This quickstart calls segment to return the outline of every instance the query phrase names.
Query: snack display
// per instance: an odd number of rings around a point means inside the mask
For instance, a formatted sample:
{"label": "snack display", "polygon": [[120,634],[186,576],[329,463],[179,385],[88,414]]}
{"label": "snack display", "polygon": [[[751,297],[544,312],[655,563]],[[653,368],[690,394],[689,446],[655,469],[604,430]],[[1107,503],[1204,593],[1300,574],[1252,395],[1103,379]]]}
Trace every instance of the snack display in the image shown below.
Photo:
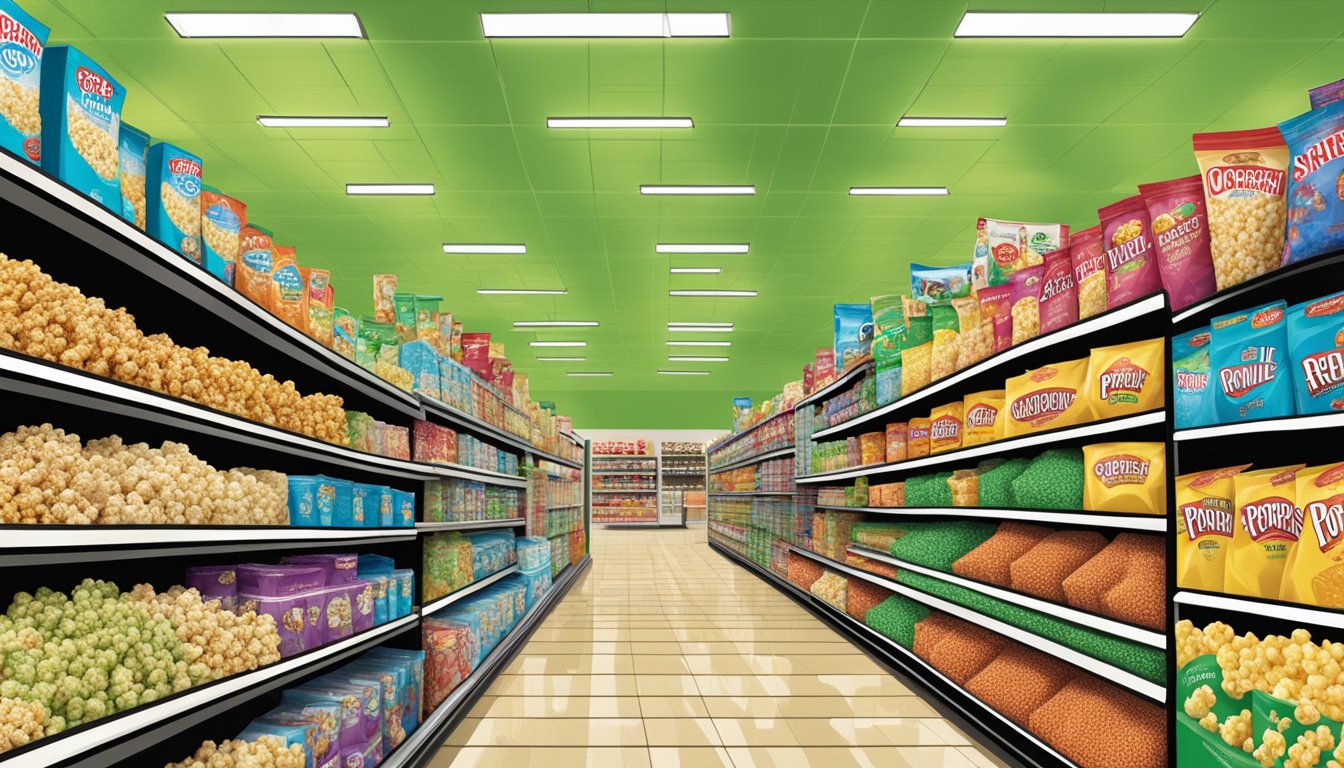
{"label": "snack display", "polygon": [[[40,120],[41,130],[40,160],[42,169],[118,215],[122,213],[119,173],[119,131],[126,90],[107,71],[85,54],[70,45],[47,47],[34,64],[40,62],[41,78]],[[21,118],[26,127],[32,127],[27,118]]]}
{"label": "snack display", "polygon": [[6,47],[9,59],[6,66],[0,69],[0,146],[34,164],[40,161],[41,117],[39,106],[43,54],[50,29],[28,14],[12,0],[3,0],[0,4],[0,27],[4,29],[3,39],[13,44]]}
{"label": "snack display", "polygon": [[1098,214],[1102,227],[1102,243],[1107,279],[1107,308],[1117,307],[1162,289],[1162,283],[1152,238],[1152,226],[1147,208],[1141,195],[1133,195],[1099,210]]}
{"label": "snack display", "polygon": [[1288,150],[1278,128],[1270,127],[1265,129],[1195,134],[1193,140],[1195,156],[1201,170],[1209,219],[1210,249],[1217,289],[1222,290],[1263,274],[1279,266],[1284,252]]}

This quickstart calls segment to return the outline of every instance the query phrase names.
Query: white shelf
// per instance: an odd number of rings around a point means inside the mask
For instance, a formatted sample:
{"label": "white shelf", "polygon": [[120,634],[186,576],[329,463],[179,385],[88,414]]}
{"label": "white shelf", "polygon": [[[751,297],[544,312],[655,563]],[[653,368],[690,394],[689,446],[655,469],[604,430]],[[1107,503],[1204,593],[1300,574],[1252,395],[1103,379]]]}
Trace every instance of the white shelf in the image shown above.
{"label": "white shelf", "polygon": [[461,530],[471,530],[520,527],[526,524],[525,517],[503,519],[468,521],[438,522],[417,522],[415,527],[417,531],[431,532]]}
{"label": "white shelf", "polygon": [[428,616],[438,611],[519,571],[517,564],[513,564],[497,572],[463,587],[448,594],[428,602],[420,610],[420,616]]}
{"label": "white shelf", "polygon": [[1164,633],[1148,629],[992,585],[986,584],[898,559],[888,554],[857,546],[850,546],[847,551],[875,560],[886,563],[927,576],[1057,618],[1108,633],[1122,639],[1136,642],[1162,649],[1167,648],[1166,637]]}
{"label": "white shelf", "polygon": [[871,360],[856,366],[822,388],[798,401],[794,406],[795,410],[805,405],[827,399],[858,377],[871,369],[874,364]]}
{"label": "white shelf", "polygon": [[733,462],[722,466],[712,467],[709,468],[709,473],[714,474],[745,466],[751,465],[774,459],[795,455],[795,446],[790,446],[785,448],[770,451],[751,457]]}
{"label": "white shelf", "polygon": [[1334,610],[1238,595],[1224,595],[1178,590],[1173,600],[1177,604],[1270,617],[1299,624],[1344,629],[1344,611]]}
{"label": "white shelf", "polygon": [[[127,737],[137,737],[137,752],[160,741],[170,734],[157,735],[152,731],[165,727],[177,732],[200,721],[185,722],[181,719],[197,708],[214,704],[216,709],[226,711],[240,702],[266,692],[297,676],[322,669],[419,622],[418,614],[397,619],[353,636],[252,671],[235,675],[184,691],[154,703],[135,708],[35,742],[28,747],[6,753],[0,761],[7,768],[47,768],[88,754],[98,765],[111,765],[117,761],[112,755],[120,745],[108,745]],[[107,756],[108,762],[97,761],[98,756]]]}
{"label": "white shelf", "polygon": [[1177,442],[1232,437],[1269,432],[1296,432],[1301,430],[1324,429],[1335,429],[1344,427],[1344,413],[1332,413],[1301,415],[1270,419],[1237,422],[1178,430],[1173,433],[1173,440]]}
{"label": "white shelf", "polygon": [[1048,446],[1055,443],[1102,436],[1121,431],[1160,424],[1166,419],[1163,411],[1145,413],[1000,440],[910,460],[872,465],[830,472],[796,477],[798,484],[825,483],[890,472],[905,471],[926,467],[944,465],[1036,446]]}
{"label": "white shelf", "polygon": [[969,379],[992,370],[1004,368],[1005,379],[1022,372],[1014,368],[1008,371],[1009,363],[1063,342],[1081,339],[1110,327],[1132,321],[1143,316],[1166,311],[1167,305],[1165,295],[1158,294],[1081,321],[1056,331],[1019,344],[884,406],[813,434],[810,439],[816,441],[835,434],[846,432],[871,421],[877,420],[915,403],[920,402],[940,393],[948,393]]}
{"label": "white shelf", "polygon": [[800,548],[792,547],[793,551],[815,560],[829,567],[864,579],[930,607],[985,628],[1066,662],[1162,704],[1166,703],[1166,687],[1147,680],[1126,670],[1036,634],[974,610],[860,569],[854,568]]}
{"label": "white shelf", "polygon": [[1112,528],[1137,531],[1164,532],[1168,529],[1167,517],[1158,515],[1121,515],[1103,512],[1036,510],[976,507],[855,507],[817,504],[817,509],[897,516],[920,517],[982,518],[996,520],[1015,520],[1032,522]]}

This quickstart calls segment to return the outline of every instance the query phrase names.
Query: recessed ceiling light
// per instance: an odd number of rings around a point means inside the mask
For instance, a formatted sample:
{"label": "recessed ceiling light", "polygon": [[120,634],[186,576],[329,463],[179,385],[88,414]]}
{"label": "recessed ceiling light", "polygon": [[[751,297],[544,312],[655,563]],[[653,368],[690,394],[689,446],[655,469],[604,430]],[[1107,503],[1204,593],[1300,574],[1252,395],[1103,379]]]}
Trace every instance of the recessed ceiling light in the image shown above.
{"label": "recessed ceiling light", "polygon": [[442,247],[444,253],[453,254],[526,254],[526,244],[455,244],[445,243]]}
{"label": "recessed ceiling light", "polygon": [[730,333],[734,330],[730,327],[708,327],[680,326],[670,325],[667,331],[672,332],[699,333],[701,332],[710,333]]}
{"label": "recessed ceiling light", "polygon": [[346,195],[435,195],[435,188],[433,184],[346,184]]}
{"label": "recessed ceiling light", "polygon": [[567,295],[567,290],[563,289],[483,289],[475,291],[480,295]]}
{"label": "recessed ceiling light", "polygon": [[905,116],[898,121],[898,127],[1001,127],[1006,126],[1006,118],[966,117],[915,117]]}
{"label": "recessed ceiling light", "polygon": [[722,272],[721,268],[670,268],[670,274],[718,274]]}
{"label": "recessed ceiling light", "polygon": [[582,362],[586,361],[586,358],[581,356],[537,356],[534,360],[549,362]]}
{"label": "recessed ceiling light", "polygon": [[641,185],[640,192],[644,195],[755,195],[755,185]]}
{"label": "recessed ceiling light", "polygon": [[731,322],[677,322],[669,321],[667,324],[670,328],[675,326],[680,327],[720,328],[732,328],[735,324]]}
{"label": "recessed ceiling light", "polygon": [[597,129],[682,128],[693,128],[692,118],[684,117],[637,117],[615,118],[580,117],[560,118],[552,117],[547,119],[547,126],[551,128]]}
{"label": "recessed ceiling light", "polygon": [[694,375],[698,376],[705,375],[710,375],[710,371],[673,370],[664,370],[660,369],[657,373],[661,375]]}
{"label": "recessed ceiling light", "polygon": [[389,120],[386,116],[378,117],[346,117],[288,116],[260,115],[256,119],[260,125],[271,128],[330,127],[367,127],[382,128],[389,127]]}
{"label": "recessed ceiling light", "polygon": [[724,37],[730,36],[730,15],[726,13],[480,13],[483,37],[564,38],[613,38]]}
{"label": "recessed ceiling light", "polygon": [[165,13],[165,19],[182,38],[362,38],[366,37],[357,15],[353,13]]}
{"label": "recessed ceiling light", "polygon": [[853,196],[945,196],[949,195],[947,187],[850,187],[849,194]]}
{"label": "recessed ceiling light", "polygon": [[669,346],[691,346],[714,347],[726,347],[731,346],[732,341],[709,341],[705,340],[699,341],[692,341],[670,340],[665,343]]}
{"label": "recessed ceiling light", "polygon": [[730,359],[725,356],[696,356],[668,355],[668,361],[685,362],[726,362]]}
{"label": "recessed ceiling light", "polygon": [[599,321],[515,321],[512,327],[519,328],[569,327],[595,327],[599,326]]}
{"label": "recessed ceiling light", "polygon": [[567,375],[573,377],[609,377],[613,376],[613,372],[567,372]]}
{"label": "recessed ceiling light", "polygon": [[586,347],[586,341],[533,341],[528,344],[533,347]]}
{"label": "recessed ceiling light", "polygon": [[749,244],[708,244],[694,243],[672,244],[659,243],[655,248],[656,253],[680,254],[744,254],[749,252]]}
{"label": "recessed ceiling light", "polygon": [[1009,37],[1032,38],[1067,37],[1137,38],[1156,37],[1182,37],[1200,16],[1194,13],[1018,13],[1014,12],[988,13],[967,11],[955,32],[955,37]]}
{"label": "recessed ceiling light", "polygon": [[693,297],[756,297],[758,292],[749,290],[670,290],[668,296]]}

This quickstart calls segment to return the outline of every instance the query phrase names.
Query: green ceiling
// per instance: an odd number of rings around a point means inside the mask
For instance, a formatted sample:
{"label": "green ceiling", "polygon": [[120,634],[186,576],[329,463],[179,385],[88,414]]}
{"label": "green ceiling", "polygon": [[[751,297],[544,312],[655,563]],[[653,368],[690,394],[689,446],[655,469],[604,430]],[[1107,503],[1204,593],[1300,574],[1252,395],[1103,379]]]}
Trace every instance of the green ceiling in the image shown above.
{"label": "green ceiling", "polygon": [[[407,290],[440,293],[471,330],[491,331],[533,383],[532,391],[589,427],[724,427],[732,395],[770,396],[799,373],[815,347],[831,345],[831,304],[905,290],[908,262],[953,263],[968,260],[977,215],[1088,225],[1099,207],[1133,191],[1134,184],[1193,173],[1192,131],[1260,127],[1306,110],[1306,89],[1344,76],[1344,3],[1337,0],[1062,0],[974,1],[971,10],[1201,11],[1202,17],[1182,40],[953,40],[965,3],[943,0],[288,0],[284,11],[357,11],[369,37],[355,42],[179,40],[162,18],[165,10],[277,11],[267,0],[18,0],[53,29],[51,43],[72,43],[92,55],[127,86],[126,121],[203,155],[206,181],[248,202],[250,216],[298,248],[301,262],[332,268],[339,304],[358,312],[370,309],[372,272],[396,272]],[[485,11],[664,11],[730,11],[731,39],[484,41],[476,14]],[[707,377],[656,376],[669,354],[698,351],[666,347],[666,321],[735,321],[736,332],[704,337],[732,340],[729,363],[684,364],[714,371]],[[547,116],[660,116],[692,116],[692,130],[556,131],[544,127]],[[388,115],[388,129],[263,129],[257,114]],[[645,183],[756,184],[754,198],[658,198],[637,193]],[[349,198],[345,182],[434,182],[433,198]],[[901,116],[1007,116],[1008,128],[897,129]],[[656,242],[750,242],[750,255],[656,256]],[[853,198],[850,185],[946,185],[948,198]],[[571,354],[527,347],[529,339],[585,339],[587,364],[536,362],[533,354]],[[447,256],[443,242],[526,242],[524,256]],[[600,329],[512,332],[511,320],[598,320]],[[669,298],[676,288],[755,289],[758,299]],[[477,287],[567,288],[567,297],[477,296]],[[669,266],[719,266],[722,275],[668,275]],[[610,370],[613,378],[566,378],[566,370]]]}

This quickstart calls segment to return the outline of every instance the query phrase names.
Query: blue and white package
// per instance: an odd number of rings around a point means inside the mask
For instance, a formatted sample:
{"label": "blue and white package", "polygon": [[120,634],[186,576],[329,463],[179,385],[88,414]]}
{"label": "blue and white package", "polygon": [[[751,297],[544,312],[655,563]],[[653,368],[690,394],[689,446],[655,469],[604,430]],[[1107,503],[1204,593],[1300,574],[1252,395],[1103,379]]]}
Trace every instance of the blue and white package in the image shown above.
{"label": "blue and white package", "polygon": [[1279,124],[1279,129],[1289,150],[1290,164],[1286,206],[1287,228],[1283,261],[1285,265],[1344,248],[1344,101],[1336,101]]}
{"label": "blue and white package", "polygon": [[157,142],[150,147],[147,165],[146,192],[147,203],[146,232],[197,264],[202,264],[200,195],[202,184],[202,162],[200,158],[166,142]]}
{"label": "blue and white package", "polygon": [[0,146],[34,164],[39,164],[41,143],[40,94],[43,54],[50,29],[30,16],[11,0],[0,0]]}
{"label": "blue and white package", "polygon": [[120,128],[119,142],[120,188],[122,199],[122,217],[143,231],[146,226],[146,173],[149,138],[147,134],[123,122]]}
{"label": "blue and white package", "polygon": [[1288,345],[1291,358],[1293,390],[1298,414],[1332,413],[1344,411],[1344,291],[1296,305],[1288,309]]}
{"label": "blue and white package", "polygon": [[847,367],[854,360],[871,352],[874,325],[871,304],[834,304],[834,362],[837,373]]}
{"label": "blue and white package", "polygon": [[1172,338],[1172,380],[1174,384],[1174,396],[1173,403],[1176,428],[1185,429],[1216,423],[1213,394],[1210,388],[1210,360],[1209,356],[1211,336],[1209,329],[1205,327]]}
{"label": "blue and white package", "polygon": [[119,130],[126,90],[93,60],[71,46],[51,46],[43,53],[41,84],[41,166],[43,170],[119,215],[122,211],[119,172]]}
{"label": "blue and white package", "polygon": [[333,525],[333,519],[335,503],[335,484],[331,479],[320,475],[312,476],[289,475],[288,480],[288,502],[290,525],[304,527],[329,527]]}
{"label": "blue and white package", "polygon": [[1293,416],[1294,408],[1287,334],[1286,303],[1281,300],[1253,308],[1214,318],[1211,324],[1210,367],[1214,381],[1212,387],[1217,420],[1222,423]]}

